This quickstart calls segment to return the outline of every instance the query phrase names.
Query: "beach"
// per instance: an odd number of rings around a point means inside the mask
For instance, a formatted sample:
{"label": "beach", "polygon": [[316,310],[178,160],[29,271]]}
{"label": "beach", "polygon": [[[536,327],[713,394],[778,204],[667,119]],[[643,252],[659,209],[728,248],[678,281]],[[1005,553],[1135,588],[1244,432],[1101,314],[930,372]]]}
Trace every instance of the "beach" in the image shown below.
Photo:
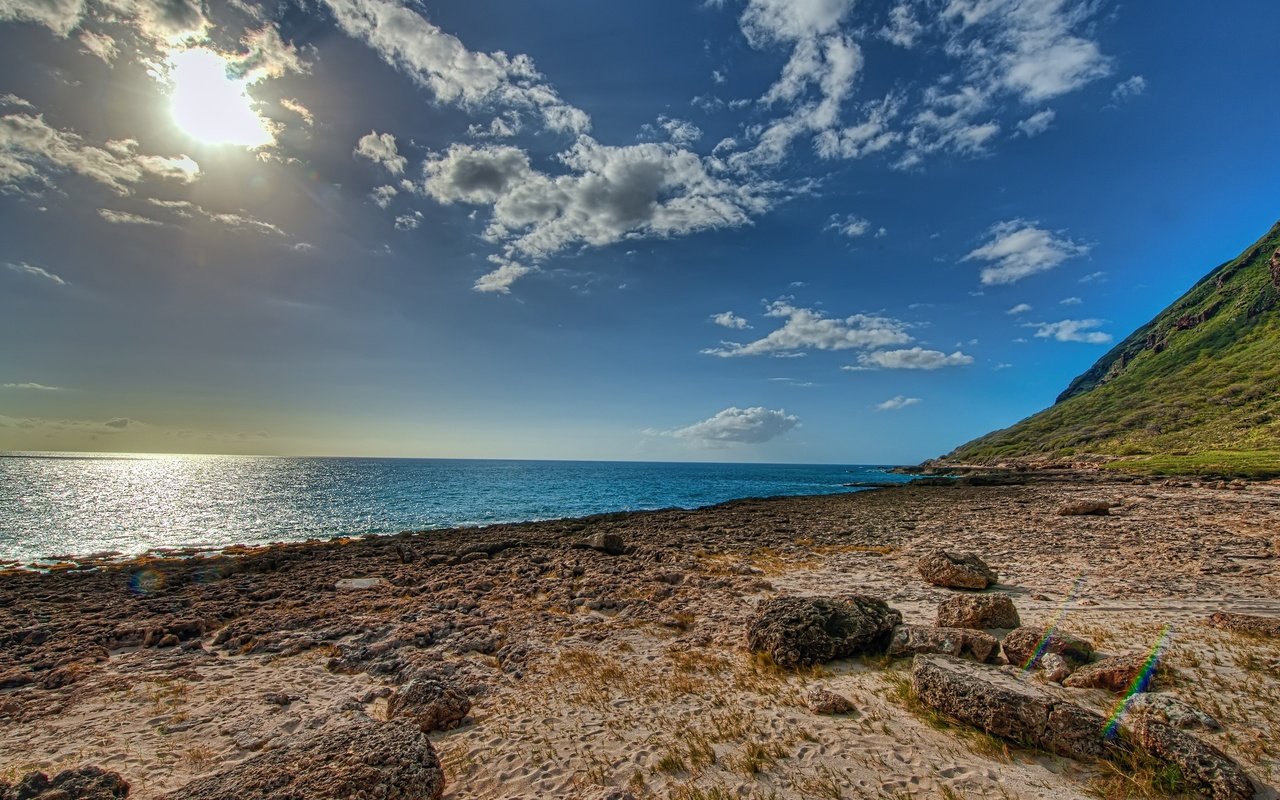
{"label": "beach", "polygon": [[[916,565],[933,549],[975,554],[999,574],[991,591],[1009,595],[1024,627],[1051,626],[1090,642],[1099,655],[1159,653],[1155,689],[1215,719],[1219,727],[1192,732],[1240,766],[1268,798],[1280,779],[1280,638],[1210,626],[1215,612],[1280,618],[1280,481],[1140,480],[1089,474],[959,481],[823,496],[742,500],[697,510],[673,510],[238,549],[208,558],[146,559],[88,569],[71,562],[45,574],[13,570],[0,575],[0,783],[90,764],[121,775],[133,798],[183,797],[183,788],[204,780],[201,791],[264,755],[290,753],[321,737],[415,721],[409,686],[437,688],[429,739],[441,765],[444,798],[553,797],[973,797],[1044,798],[1120,796],[1125,778],[1104,760],[1076,759],[1018,745],[922,708],[910,691],[913,659],[866,655],[789,669],[747,649],[747,627],[761,604],[777,596],[869,596],[884,600],[909,625],[934,626],[939,604],[964,591],[925,582]],[[1107,718],[1124,697],[1107,689],[1060,687],[1036,669],[1018,679]],[[848,700],[847,710],[830,714],[818,689]],[[1090,502],[1105,510],[1063,515],[1065,506]]]}

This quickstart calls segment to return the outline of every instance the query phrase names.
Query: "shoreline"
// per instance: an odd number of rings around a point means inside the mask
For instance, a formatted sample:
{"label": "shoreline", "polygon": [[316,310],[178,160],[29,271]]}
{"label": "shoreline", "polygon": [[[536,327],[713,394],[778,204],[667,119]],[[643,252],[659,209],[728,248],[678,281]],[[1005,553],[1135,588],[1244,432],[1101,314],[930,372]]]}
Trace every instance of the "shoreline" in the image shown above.
{"label": "shoreline", "polygon": [[[86,572],[9,573],[0,584],[0,784],[24,772],[92,764],[120,773],[132,786],[131,798],[153,798],[326,732],[388,723],[390,698],[425,676],[457,688],[470,707],[458,727],[429,736],[445,768],[445,798],[520,797],[695,797],[718,788],[735,796],[813,797],[828,780],[843,797],[884,797],[907,791],[977,796],[1004,790],[1012,797],[1084,797],[1101,776],[1096,764],[1051,761],[1017,748],[990,751],[962,728],[936,729],[894,694],[905,663],[839,660],[813,671],[779,672],[750,657],[743,633],[753,608],[769,596],[865,593],[883,598],[911,624],[931,624],[936,604],[954,593],[920,581],[914,561],[932,545],[979,553],[1001,573],[997,590],[1011,596],[1026,626],[1055,620],[1108,653],[1147,650],[1163,625],[1173,625],[1169,691],[1191,702],[1210,702],[1224,729],[1207,737],[1267,786],[1280,782],[1279,752],[1248,739],[1252,730],[1280,739],[1280,681],[1258,680],[1280,661],[1280,644],[1240,639],[1202,624],[1215,610],[1280,617],[1280,481],[1233,486],[1201,481],[1083,480],[915,486],[824,495],[736,500],[699,509],[609,513],[587,517],[269,546],[196,559],[141,559]],[[811,711],[804,697],[817,687],[848,697],[856,710],[836,717]],[[1098,498],[1114,504],[1106,516],[1061,516],[1064,504]],[[1097,690],[1071,691],[1076,702],[1109,714],[1115,700]],[[702,737],[701,761],[688,755],[692,731]]]}

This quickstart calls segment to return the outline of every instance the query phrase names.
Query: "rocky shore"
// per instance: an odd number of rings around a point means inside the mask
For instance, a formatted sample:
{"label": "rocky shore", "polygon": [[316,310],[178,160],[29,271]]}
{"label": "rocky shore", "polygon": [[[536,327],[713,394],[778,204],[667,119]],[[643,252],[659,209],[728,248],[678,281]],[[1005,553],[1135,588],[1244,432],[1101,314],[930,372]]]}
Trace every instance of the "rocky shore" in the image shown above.
{"label": "rocky shore", "polygon": [[1138,797],[1177,792],[1224,798],[1275,797],[1280,778],[1280,482],[1053,480],[951,481],[842,495],[740,501],[696,511],[675,510],[249,549],[198,559],[145,559],[125,564],[0,575],[0,798],[647,798]]}

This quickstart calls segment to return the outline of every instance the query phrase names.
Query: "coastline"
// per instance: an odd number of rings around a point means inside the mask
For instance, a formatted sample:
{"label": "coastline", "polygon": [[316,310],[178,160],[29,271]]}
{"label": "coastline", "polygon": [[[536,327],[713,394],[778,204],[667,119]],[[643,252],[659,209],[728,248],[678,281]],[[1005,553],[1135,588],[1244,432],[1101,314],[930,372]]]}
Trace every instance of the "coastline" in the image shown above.
{"label": "coastline", "polygon": [[[987,485],[966,481],[827,495],[739,500],[694,510],[675,509],[251,548],[209,558],[144,558],[94,569],[0,575],[0,783],[27,771],[93,764],[121,773],[144,800],[311,736],[387,719],[391,693],[426,674],[448,682],[468,697],[471,707],[462,726],[430,736],[444,765],[447,798],[535,796],[699,796],[719,787],[735,796],[810,797],[825,780],[846,797],[876,797],[908,792],[1027,797],[1085,797],[1100,768],[1018,749],[989,751],[962,730],[938,730],[894,695],[905,665],[852,659],[793,674],[768,668],[744,650],[745,622],[761,599],[777,595],[868,593],[885,599],[912,624],[932,624],[935,607],[950,593],[920,581],[913,565],[922,552],[938,544],[979,553],[1001,573],[998,590],[1011,596],[1026,626],[1055,620],[1110,653],[1148,649],[1164,625],[1174,626],[1169,690],[1187,700],[1212,703],[1224,729],[1209,738],[1266,785],[1280,781],[1275,748],[1250,736],[1280,737],[1279,698],[1257,680],[1280,669],[1280,647],[1204,627],[1215,610],[1280,616],[1280,482],[1149,481],[1091,476]],[[803,698],[816,685],[847,696],[857,710],[837,717],[812,712]],[[1107,516],[1060,516],[1064,503],[1101,499],[1113,505]],[[1115,699],[1090,689],[1075,700],[1104,713]],[[690,731],[701,735],[702,758],[689,755]],[[619,535],[624,550],[589,544]]]}

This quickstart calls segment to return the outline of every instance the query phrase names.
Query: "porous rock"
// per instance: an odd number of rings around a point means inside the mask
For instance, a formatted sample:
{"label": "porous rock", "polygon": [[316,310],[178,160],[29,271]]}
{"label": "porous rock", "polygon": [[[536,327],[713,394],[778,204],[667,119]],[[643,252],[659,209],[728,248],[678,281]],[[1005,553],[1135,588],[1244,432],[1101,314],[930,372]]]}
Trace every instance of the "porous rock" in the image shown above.
{"label": "porous rock", "polygon": [[164,800],[368,800],[436,800],[443,792],[445,779],[436,754],[427,736],[412,725],[393,722],[377,724],[362,724],[317,735],[299,742],[267,751],[220,772],[196,780],[165,796]]}
{"label": "porous rock", "polygon": [[79,768],[61,771],[51,778],[42,772],[32,772],[27,774],[14,785],[0,783],[0,800],[115,800],[128,797],[130,786],[118,773],[107,771],[95,766],[85,766]]}
{"label": "porous rock", "polygon": [[448,730],[458,727],[470,710],[471,703],[467,696],[440,681],[428,678],[416,678],[398,688],[388,699],[388,715],[392,718],[403,718],[415,724],[425,733]]}
{"label": "porous rock", "polygon": [[1060,655],[1074,666],[1085,664],[1092,660],[1094,652],[1093,647],[1089,642],[1065,633],[1059,630],[1036,627],[1019,627],[1009,632],[1002,642],[1003,651],[1010,664],[1028,668],[1037,666],[1040,658],[1049,653]]}
{"label": "porous rock", "polygon": [[984,629],[1012,629],[1020,626],[1020,618],[1011,598],[1007,594],[999,593],[989,594],[959,594],[950,596],[939,605],[936,618],[936,624],[941,627]]}
{"label": "porous rock", "polygon": [[947,588],[970,589],[985,589],[997,582],[999,576],[978,555],[967,553],[953,553],[943,550],[934,550],[927,553],[919,560],[917,567],[920,575],[929,583]]}
{"label": "porous rock", "polygon": [[1234,632],[1270,637],[1280,637],[1280,618],[1276,618],[1227,612],[1216,612],[1209,617],[1208,623],[1213,627]]}
{"label": "porous rock", "polygon": [[624,538],[618,533],[601,531],[591,536],[585,544],[589,548],[610,555],[623,555],[626,551],[626,544]]}
{"label": "porous rock", "polygon": [[771,598],[760,603],[748,624],[747,643],[750,651],[766,653],[779,665],[785,667],[807,666],[856,655],[883,653],[893,628],[902,621],[901,614],[879,599],[863,595],[849,595],[842,598],[793,596]]}
{"label": "porous rock", "polygon": [[807,695],[806,701],[810,710],[816,714],[831,715],[846,714],[852,712],[855,708],[852,702],[845,697],[841,695],[821,687],[813,687]]}
{"label": "porous rock", "polygon": [[943,654],[972,660],[982,663],[991,661],[1000,651],[999,642],[993,637],[981,631],[963,628],[910,625],[900,625],[894,629],[887,653],[890,657],[902,657],[925,653]]}
{"label": "porous rock", "polygon": [[1158,663],[1153,661],[1148,670],[1148,657],[1140,653],[1130,653],[1110,657],[1082,666],[1062,682],[1066,686],[1076,688],[1099,688],[1118,693],[1128,692],[1131,687],[1140,692],[1145,690],[1155,677]]}
{"label": "porous rock", "polygon": [[1169,694],[1150,692],[1139,692],[1130,697],[1125,706],[1124,713],[1132,717],[1149,716],[1180,729],[1191,729],[1218,730],[1222,727],[1215,718]]}
{"label": "porous rock", "polygon": [[988,733],[1014,742],[1029,745],[1071,758],[1088,759],[1102,757],[1113,747],[1104,735],[1105,721],[1100,715],[1060,699],[1046,690],[1016,677],[1016,673],[942,655],[917,655],[913,661],[911,684],[916,697],[927,706]]}
{"label": "porous rock", "polygon": [[1069,503],[1059,508],[1057,513],[1061,516],[1109,516],[1111,504],[1104,501],[1084,500]]}
{"label": "porous rock", "polygon": [[1201,789],[1214,800],[1249,800],[1254,797],[1256,791],[1250,778],[1236,762],[1212,745],[1192,735],[1149,717],[1138,717],[1129,730],[1135,742],[1157,759],[1176,765],[1184,778],[1188,783]]}
{"label": "porous rock", "polygon": [[1047,680],[1054,683],[1062,684],[1072,673],[1072,664],[1061,655],[1054,653],[1045,653],[1039,660],[1038,666]]}

